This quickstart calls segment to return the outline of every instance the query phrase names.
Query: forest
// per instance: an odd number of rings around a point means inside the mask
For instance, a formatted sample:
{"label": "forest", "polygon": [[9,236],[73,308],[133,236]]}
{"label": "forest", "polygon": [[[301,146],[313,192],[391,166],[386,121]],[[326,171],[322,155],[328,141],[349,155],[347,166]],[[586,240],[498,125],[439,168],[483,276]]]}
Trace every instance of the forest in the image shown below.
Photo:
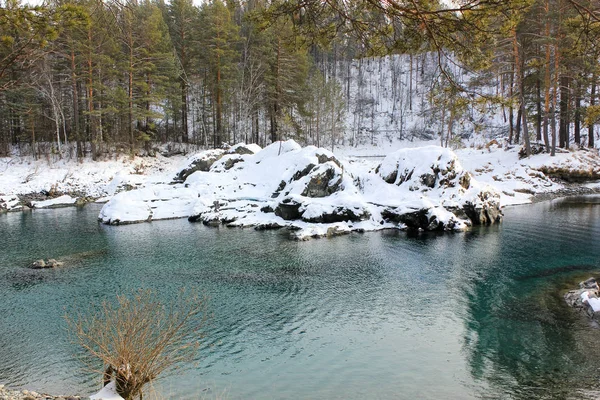
{"label": "forest", "polygon": [[[405,111],[430,117],[433,135],[445,146],[460,145],[457,125],[475,114],[499,110],[503,129],[481,133],[488,139],[506,137],[511,144],[522,144],[528,156],[534,140],[548,153],[575,145],[594,147],[600,113],[597,84],[600,73],[600,1],[594,0],[457,0],[450,2],[430,0],[270,0],[211,0],[197,4],[190,0],[49,0],[38,6],[14,0],[0,0],[0,157],[17,152],[38,157],[45,154],[97,159],[117,154],[151,153],[156,144],[181,143],[207,148],[240,142],[267,144],[290,137],[300,143],[327,146],[336,144],[355,145],[382,134],[403,136],[396,129],[380,130],[372,123],[377,106],[372,99],[351,101],[351,91],[361,90],[362,62],[403,56],[407,79],[400,79],[391,68],[391,120],[402,118]],[[349,127],[347,122],[371,113],[371,126]],[[412,104],[415,91],[421,93],[422,106],[415,111]]]}

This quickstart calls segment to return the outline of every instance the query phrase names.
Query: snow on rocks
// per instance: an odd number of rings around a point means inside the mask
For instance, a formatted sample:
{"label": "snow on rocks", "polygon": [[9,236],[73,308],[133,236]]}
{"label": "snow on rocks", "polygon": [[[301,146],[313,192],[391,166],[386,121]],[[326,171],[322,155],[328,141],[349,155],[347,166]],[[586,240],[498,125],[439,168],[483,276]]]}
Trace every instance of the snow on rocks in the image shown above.
{"label": "snow on rocks", "polygon": [[366,196],[370,201],[383,207],[382,214],[383,219],[389,222],[401,223],[412,229],[437,230],[462,230],[473,224],[492,224],[501,221],[500,196],[493,188],[479,184],[472,178],[470,173],[463,169],[456,155],[452,150],[435,146],[427,146],[422,148],[402,149],[388,155],[375,169],[375,176],[366,176],[364,182]]}
{"label": "snow on rocks", "polygon": [[[206,172],[210,171],[215,172],[223,172],[232,168],[237,163],[245,160],[244,155],[251,155],[261,150],[260,146],[253,144],[248,145],[241,143],[226,149],[218,149],[208,150],[197,154],[187,159],[183,167],[178,171],[173,180],[174,183],[182,183],[186,181],[189,176],[198,171]],[[219,161],[221,161],[216,165],[214,169],[211,167]]]}
{"label": "snow on rocks", "polygon": [[10,195],[6,196],[0,196],[0,212],[7,211],[9,211],[21,209],[20,200],[17,195]]}
{"label": "snow on rocks", "polygon": [[579,289],[571,290],[564,295],[564,299],[569,306],[593,319],[600,320],[600,288],[593,277],[579,283]]}
{"label": "snow on rocks", "polygon": [[587,181],[600,180],[600,157],[597,150],[593,149],[589,150],[558,151],[554,157],[547,153],[537,154],[525,159],[519,159],[519,150],[515,148],[493,146],[486,149],[461,149],[456,152],[459,157],[464,168],[470,172],[477,181],[488,184],[500,192],[500,206],[530,203],[533,199],[546,194],[558,196],[562,193],[568,194],[566,190],[565,182],[575,182],[580,183]]}
{"label": "snow on rocks", "polygon": [[195,155],[191,157],[186,161],[186,165],[177,173],[173,180],[174,182],[181,183],[185,182],[189,176],[198,171],[206,172],[210,170],[211,166],[222,157],[224,156],[226,150],[220,149],[216,149],[212,150],[208,150]]}
{"label": "snow on rocks", "polygon": [[237,145],[227,150],[210,150],[191,156],[176,174],[175,182],[169,185],[156,184],[117,194],[101,210],[99,218],[103,223],[112,224],[132,223],[171,218],[187,217],[190,221],[215,226],[220,225],[269,229],[288,227],[294,230],[293,236],[299,239],[320,236],[331,236],[352,231],[376,230],[386,228],[410,228],[428,230],[462,230],[473,224],[488,224],[500,221],[499,196],[492,188],[477,183],[461,166],[455,154],[450,150],[435,146],[401,150],[389,155],[374,172],[368,169],[350,169],[328,150],[311,146],[303,148],[293,141],[275,142],[261,150],[254,146]]}

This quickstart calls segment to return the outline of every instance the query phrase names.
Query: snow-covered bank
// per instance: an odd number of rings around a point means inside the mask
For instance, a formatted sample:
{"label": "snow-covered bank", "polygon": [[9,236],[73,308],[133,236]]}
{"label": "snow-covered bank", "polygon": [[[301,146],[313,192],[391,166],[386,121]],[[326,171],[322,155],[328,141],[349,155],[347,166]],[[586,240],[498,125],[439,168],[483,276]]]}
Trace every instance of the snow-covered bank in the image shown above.
{"label": "snow-covered bank", "polygon": [[106,224],[123,224],[170,218],[188,217],[192,221],[201,221],[208,225],[224,225],[265,229],[288,227],[300,238],[388,228],[410,228],[430,230],[463,230],[473,224],[493,223],[500,220],[499,195],[492,187],[479,184],[468,172],[463,170],[455,154],[450,150],[435,146],[401,150],[391,153],[375,168],[340,160],[327,150],[311,146],[302,148],[293,140],[275,143],[263,149],[253,146],[238,145],[228,150],[209,150],[191,157],[185,166],[173,176],[173,182],[149,185],[139,189],[117,194],[102,209],[99,219]]}
{"label": "snow-covered bank", "polygon": [[[34,160],[30,157],[20,157],[0,158],[0,210],[21,210],[22,206],[40,208],[73,205],[80,200],[86,201],[105,197],[106,201],[117,192],[161,181],[163,176],[170,177],[172,173],[185,158],[184,156],[166,157],[159,155],[155,157],[137,157],[133,159],[125,156],[115,159],[94,162],[90,160],[82,161],[62,159]],[[70,197],[61,197],[66,194]]]}
{"label": "snow-covered bank", "polygon": [[540,153],[527,159],[519,159],[518,148],[494,145],[480,149],[470,148],[453,151],[436,146],[406,147],[396,146],[394,152],[381,147],[345,148],[335,153],[311,146],[303,148],[293,141],[274,143],[263,149],[255,145],[238,145],[231,148],[202,151],[190,157],[149,157],[82,163],[59,161],[50,165],[23,159],[0,159],[0,210],[18,210],[24,203],[22,194],[43,192],[42,198],[32,197],[25,203],[32,207],[51,207],[75,203],[83,195],[106,203],[99,217],[103,223],[122,224],[173,218],[187,218],[210,225],[251,226],[261,230],[288,226],[298,238],[389,228],[411,228],[450,230],[465,229],[470,225],[497,221],[500,216],[497,211],[500,206],[528,203],[534,199],[574,190],[597,191],[600,185],[594,182],[567,184],[560,179],[579,181],[600,178],[600,160],[597,151],[580,150],[560,153],[555,157]]}

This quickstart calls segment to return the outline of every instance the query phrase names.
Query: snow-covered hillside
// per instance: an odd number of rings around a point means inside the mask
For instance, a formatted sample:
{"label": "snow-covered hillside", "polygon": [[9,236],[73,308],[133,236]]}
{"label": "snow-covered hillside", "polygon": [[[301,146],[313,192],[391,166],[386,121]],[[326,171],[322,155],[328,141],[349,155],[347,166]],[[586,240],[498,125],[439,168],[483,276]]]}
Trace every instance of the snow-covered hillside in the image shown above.
{"label": "snow-covered hillside", "polygon": [[[368,144],[384,147],[398,140],[416,141],[427,140],[441,142],[443,133],[445,142],[450,124],[456,142],[478,140],[485,143],[494,138],[508,134],[508,122],[501,106],[483,103],[478,106],[454,107],[456,111],[452,114],[450,110],[461,97],[454,92],[454,100],[439,87],[441,80],[437,56],[433,54],[423,54],[418,56],[396,55],[339,62],[336,67],[336,78],[341,87],[346,108],[344,124],[345,131],[342,143],[353,147]],[[444,67],[448,73],[452,73],[456,82],[468,88],[470,76],[454,65],[447,63]],[[477,92],[482,93],[495,94],[495,85],[485,86],[482,82],[478,82]]]}

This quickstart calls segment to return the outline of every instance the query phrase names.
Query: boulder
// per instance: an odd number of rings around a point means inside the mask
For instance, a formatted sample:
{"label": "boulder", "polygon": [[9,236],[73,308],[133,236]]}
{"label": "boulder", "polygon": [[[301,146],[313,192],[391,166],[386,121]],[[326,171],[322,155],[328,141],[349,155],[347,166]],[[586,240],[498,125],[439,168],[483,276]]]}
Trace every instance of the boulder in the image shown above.
{"label": "boulder", "polygon": [[332,162],[338,166],[336,167],[342,168],[342,166],[338,159],[332,154],[320,153],[316,154],[318,161],[319,164],[324,164],[328,162]]}
{"label": "boulder", "polygon": [[313,198],[319,198],[326,197],[340,190],[342,180],[342,176],[338,174],[333,164],[323,164],[312,170],[310,174],[310,179],[301,194],[303,196]]}
{"label": "boulder", "polygon": [[402,207],[388,207],[382,211],[381,215],[385,221],[404,224],[409,229],[414,230],[437,231],[460,230],[464,229],[469,225],[468,221],[461,219],[442,207],[437,207],[416,209],[409,209]]}
{"label": "boulder", "polygon": [[588,317],[596,320],[600,320],[600,301],[599,297],[600,293],[600,288],[593,277],[579,283],[579,288],[567,292],[564,296],[565,301],[567,304],[578,312]]}
{"label": "boulder", "polygon": [[381,214],[385,221],[404,224],[410,229],[427,229],[430,225],[430,221],[428,216],[429,210],[425,208],[413,211],[407,211],[404,209],[389,207],[384,209]]}
{"label": "boulder", "polygon": [[60,267],[64,265],[64,263],[56,260],[57,259],[49,259],[46,261],[42,259],[40,259],[33,262],[32,267],[34,269],[44,269]]}
{"label": "boulder", "polygon": [[463,170],[456,156],[451,150],[436,146],[428,146],[423,148],[411,149],[402,149],[388,155],[378,166],[375,171],[386,183],[399,185],[407,185],[411,191],[450,188],[461,187],[466,190],[470,187],[471,178],[469,173]]}
{"label": "boulder", "polygon": [[227,171],[234,167],[237,164],[246,160],[242,155],[236,154],[226,154],[220,159],[214,162],[210,168],[210,172],[222,173]]}
{"label": "boulder", "polygon": [[303,178],[314,174],[303,191],[302,195],[308,197],[325,197],[338,190],[338,188],[332,187],[328,189],[326,187],[331,179],[337,175],[341,176],[343,172],[343,168],[341,164],[333,154],[323,149],[318,149],[314,148],[310,151],[311,145],[306,152],[311,155],[302,161],[306,163],[300,163],[295,166],[295,170],[289,179],[281,181],[280,185],[272,195],[275,199],[288,185],[299,181]]}
{"label": "boulder", "polygon": [[49,259],[46,265],[47,265],[48,268],[53,268],[62,266],[65,264],[62,262],[60,262],[54,259]]}
{"label": "boulder", "polygon": [[254,226],[254,229],[258,231],[267,230],[272,230],[279,229],[283,227],[284,226],[275,222],[270,222],[272,223],[262,223]]}
{"label": "boulder", "polygon": [[241,143],[231,147],[227,150],[227,154],[249,155],[254,154],[261,150],[260,146],[259,146],[255,144],[247,144]]}
{"label": "boulder", "polygon": [[226,150],[218,149],[205,151],[194,156],[189,159],[187,165],[177,173],[174,179],[174,183],[183,183],[192,173],[199,171],[208,172],[214,163],[224,156]]}
{"label": "boulder", "polygon": [[295,220],[300,219],[302,215],[300,209],[301,203],[298,202],[289,198],[287,198],[280,202],[277,206],[274,211],[276,215],[280,217],[285,220]]}
{"label": "boulder", "polygon": [[325,223],[348,222],[355,222],[367,220],[370,216],[368,210],[356,207],[357,208],[350,208],[342,206],[333,206],[328,210],[324,210],[321,214],[316,216],[311,214],[311,216],[307,217],[308,212],[303,213],[302,220],[312,223]]}
{"label": "boulder", "polygon": [[[474,225],[488,225],[501,222],[503,215],[500,209],[499,197],[497,193],[487,190],[482,190],[477,195],[476,201],[466,201],[462,208],[462,212],[464,212]],[[456,213],[454,214],[461,215]]]}

